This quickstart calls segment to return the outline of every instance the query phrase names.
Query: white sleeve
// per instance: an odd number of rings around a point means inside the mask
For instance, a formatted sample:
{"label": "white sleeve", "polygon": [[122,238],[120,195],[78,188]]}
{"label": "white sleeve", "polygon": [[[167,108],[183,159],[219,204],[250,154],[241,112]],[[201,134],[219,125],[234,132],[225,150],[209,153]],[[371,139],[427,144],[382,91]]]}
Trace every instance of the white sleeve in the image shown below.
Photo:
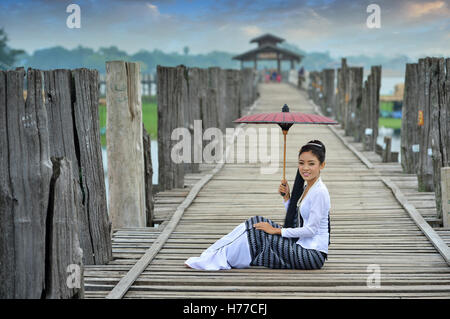
{"label": "white sleeve", "polygon": [[288,199],[288,200],[284,202],[285,208],[287,212],[288,206],[289,208],[290,199]]}
{"label": "white sleeve", "polygon": [[318,192],[312,200],[311,209],[309,214],[309,218],[305,222],[303,227],[293,228],[281,228],[281,236],[284,237],[302,238],[307,237],[311,237],[317,234],[320,225],[320,221],[326,209],[326,194],[323,192]]}

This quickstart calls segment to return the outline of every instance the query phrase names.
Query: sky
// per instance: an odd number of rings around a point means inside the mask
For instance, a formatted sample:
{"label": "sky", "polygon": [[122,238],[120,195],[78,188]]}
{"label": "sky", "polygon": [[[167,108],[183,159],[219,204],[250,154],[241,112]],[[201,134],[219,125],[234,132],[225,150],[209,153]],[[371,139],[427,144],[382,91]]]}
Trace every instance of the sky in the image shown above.
{"label": "sky", "polygon": [[[130,54],[143,50],[151,51],[158,49],[167,52],[181,52],[188,45],[191,54],[202,54],[217,50],[238,54],[254,48],[256,44],[248,43],[251,39],[266,33],[272,33],[308,52],[329,52],[332,57],[338,58],[343,56],[364,54],[370,56],[383,55],[388,56],[407,55],[414,59],[424,56],[450,56],[450,0],[432,0],[428,1],[410,0],[373,0],[369,1],[329,0],[260,1],[256,0],[218,0],[214,1],[142,0],[35,0],[31,1],[0,0],[0,28],[4,28],[9,38],[8,45],[15,49],[23,49],[30,54],[38,49],[59,46],[71,49],[80,45],[94,49],[114,45]],[[68,28],[66,21],[71,12],[65,12],[68,4],[78,4],[81,10],[80,18],[81,28]],[[379,28],[368,28],[367,18],[375,13],[367,8],[371,3],[379,6]]]}

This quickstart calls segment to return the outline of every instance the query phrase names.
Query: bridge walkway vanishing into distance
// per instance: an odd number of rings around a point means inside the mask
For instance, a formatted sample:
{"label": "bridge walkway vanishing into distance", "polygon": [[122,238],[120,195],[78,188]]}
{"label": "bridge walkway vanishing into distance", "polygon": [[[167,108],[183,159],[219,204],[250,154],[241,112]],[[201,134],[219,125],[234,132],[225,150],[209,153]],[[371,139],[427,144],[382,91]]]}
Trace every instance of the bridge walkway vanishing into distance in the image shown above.
{"label": "bridge walkway vanishing into distance", "polygon": [[[438,236],[408,200],[414,196],[413,187],[407,186],[411,193],[406,193],[398,184],[414,184],[413,176],[402,174],[397,163],[374,163],[344,137],[339,127],[295,124],[291,127],[287,136],[287,150],[286,177],[292,189],[297,167],[297,156],[300,146],[313,139],[320,139],[326,145],[326,166],[321,176],[329,191],[331,199],[331,242],[328,259],[322,269],[310,271],[296,270],[276,270],[258,267],[217,271],[202,271],[185,268],[184,261],[191,256],[199,256],[201,252],[250,216],[259,215],[270,218],[282,225],[285,214],[282,198],[277,192],[282,176],[282,167],[274,174],[260,174],[261,163],[230,163],[209,165],[201,164],[201,174],[190,174],[186,179],[187,188],[158,193],[155,206],[157,218],[164,222],[157,228],[135,228],[115,230],[113,237],[114,260],[107,265],[85,266],[85,298],[337,298],[365,297],[413,298],[417,297],[450,298],[449,231],[441,230]],[[261,95],[253,107],[252,113],[279,111],[286,102],[292,111],[311,113],[319,112],[317,107],[307,98],[306,94],[289,85],[288,84],[260,84],[259,91]],[[270,128],[278,125],[249,125],[242,127],[267,128],[270,142]],[[279,139],[280,161],[282,166],[283,136],[280,129]],[[430,193],[426,193],[423,199],[431,203]],[[378,283],[373,276],[380,275]]]}

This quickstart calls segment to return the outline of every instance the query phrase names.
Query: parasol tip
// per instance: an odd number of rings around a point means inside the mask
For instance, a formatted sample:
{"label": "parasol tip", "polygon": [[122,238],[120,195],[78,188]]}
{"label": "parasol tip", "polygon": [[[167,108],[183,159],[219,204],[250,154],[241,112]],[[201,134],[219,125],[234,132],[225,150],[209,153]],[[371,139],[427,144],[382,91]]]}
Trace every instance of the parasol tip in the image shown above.
{"label": "parasol tip", "polygon": [[289,112],[289,108],[287,104],[284,104],[283,108],[282,106],[282,112]]}

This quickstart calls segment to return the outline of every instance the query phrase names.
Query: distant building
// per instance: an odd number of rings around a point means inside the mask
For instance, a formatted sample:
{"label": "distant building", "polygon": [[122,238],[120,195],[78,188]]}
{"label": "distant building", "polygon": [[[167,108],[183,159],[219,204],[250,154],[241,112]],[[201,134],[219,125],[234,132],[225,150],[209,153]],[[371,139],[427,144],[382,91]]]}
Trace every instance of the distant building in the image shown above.
{"label": "distant building", "polygon": [[283,48],[279,47],[278,48],[278,44],[286,40],[278,37],[271,34],[266,34],[250,40],[250,43],[258,43],[258,47],[254,49],[233,57],[234,60],[241,60],[241,69],[243,66],[243,62],[248,61],[254,61],[254,69],[257,69],[257,60],[277,60],[277,73],[280,74],[281,70],[281,61],[286,60],[291,61],[291,69],[295,69],[295,62],[300,63],[303,57],[303,56]]}

